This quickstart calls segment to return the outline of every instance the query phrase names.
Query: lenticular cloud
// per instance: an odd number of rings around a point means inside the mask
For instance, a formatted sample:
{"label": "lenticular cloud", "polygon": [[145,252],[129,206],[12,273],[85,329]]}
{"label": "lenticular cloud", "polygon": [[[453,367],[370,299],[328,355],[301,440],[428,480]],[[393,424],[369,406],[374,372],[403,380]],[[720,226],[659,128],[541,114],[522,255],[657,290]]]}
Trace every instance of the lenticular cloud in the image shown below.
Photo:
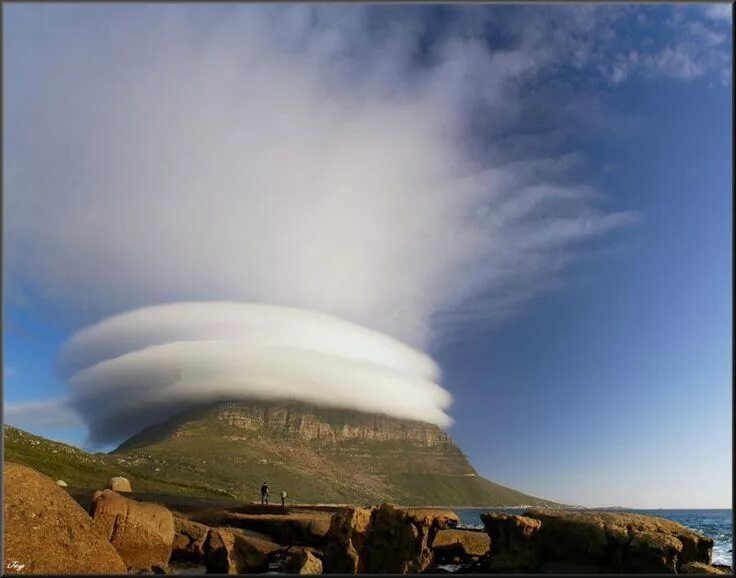
{"label": "lenticular cloud", "polygon": [[64,347],[60,368],[72,389],[72,404],[90,426],[90,442],[103,443],[126,436],[187,406],[225,399],[294,400],[335,407],[353,408],[447,426],[452,422],[444,411],[452,401],[449,394],[438,385],[439,369],[429,357],[392,338],[335,317],[294,308],[244,303],[212,302],[190,302],[148,307],[112,317],[75,334]]}

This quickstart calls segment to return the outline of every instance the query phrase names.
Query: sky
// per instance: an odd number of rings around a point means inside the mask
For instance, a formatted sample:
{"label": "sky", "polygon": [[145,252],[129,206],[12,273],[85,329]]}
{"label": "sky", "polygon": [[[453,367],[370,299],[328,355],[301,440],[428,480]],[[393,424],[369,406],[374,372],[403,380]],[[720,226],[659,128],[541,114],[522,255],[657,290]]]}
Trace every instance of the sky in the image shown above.
{"label": "sky", "polygon": [[727,5],[424,5],[420,6],[336,5],[6,5],[4,12],[4,421],[87,449],[104,450],[169,412],[222,397],[300,400],[429,421],[447,429],[481,475],[528,493],[572,505],[674,508],[731,506],[731,322],[732,146],[731,7]]}

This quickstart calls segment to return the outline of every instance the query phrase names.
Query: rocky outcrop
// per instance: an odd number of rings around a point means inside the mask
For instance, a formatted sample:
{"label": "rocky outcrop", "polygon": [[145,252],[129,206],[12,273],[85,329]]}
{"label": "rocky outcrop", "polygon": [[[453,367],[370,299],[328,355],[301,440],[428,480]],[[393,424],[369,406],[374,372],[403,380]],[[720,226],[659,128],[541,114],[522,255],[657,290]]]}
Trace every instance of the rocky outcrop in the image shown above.
{"label": "rocky outcrop", "polygon": [[278,544],[234,529],[212,528],[209,533],[204,547],[205,555],[204,560],[208,573],[235,574],[257,572],[262,572],[268,569],[269,556],[282,548]]}
{"label": "rocky outcrop", "polygon": [[[247,431],[269,430],[282,436],[293,437],[309,441],[316,440],[332,442],[349,439],[381,441],[413,440],[428,445],[450,442],[449,436],[437,426],[420,422],[410,422],[380,415],[370,415],[344,410],[332,410],[321,408],[314,408],[300,404],[259,404],[223,403],[217,409],[217,419],[237,428]],[[348,421],[331,422],[330,417],[334,415],[349,414],[352,419]]]}
{"label": "rocky outcrop", "polygon": [[533,509],[520,516],[500,514],[483,514],[482,519],[492,543],[489,571],[593,572],[630,573],[676,573],[685,565],[692,562],[709,564],[713,544],[712,540],[675,522],[656,517],[633,514],[589,511],[579,512]]}
{"label": "rocky outcrop", "polygon": [[284,562],[280,569],[282,573],[294,574],[315,575],[323,573],[323,564],[316,551],[310,548],[298,547],[292,547],[286,549]]}
{"label": "rocky outcrop", "polygon": [[286,544],[322,547],[325,545],[332,513],[314,510],[308,511],[303,511],[279,515],[271,514],[261,515],[226,512],[220,525],[252,530],[266,534],[272,537],[275,541]]}
{"label": "rocky outcrop", "polygon": [[174,527],[175,533],[172,545],[172,549],[171,560],[179,560],[193,562],[203,562],[205,555],[205,544],[207,540],[210,529],[208,526],[176,516],[174,518]]}
{"label": "rocky outcrop", "polygon": [[489,553],[491,543],[488,534],[481,531],[449,529],[437,531],[431,546],[434,556],[434,564],[465,564],[475,562]]}
{"label": "rocky outcrop", "polygon": [[73,572],[83,574],[125,573],[126,567],[121,558],[112,545],[97,533],[89,516],[71,497],[50,478],[28,467],[6,462],[3,469],[4,475],[4,550],[5,572],[28,574],[59,574]]}
{"label": "rocky outcrop", "polygon": [[173,516],[169,510],[162,506],[150,503],[142,503],[126,498],[111,490],[107,489],[103,491],[97,491],[93,496],[90,513],[95,527],[100,534],[111,542],[125,563],[129,571],[139,571],[150,572],[166,570],[172,551],[172,546],[175,532]]}
{"label": "rocky outcrop", "polygon": [[536,547],[536,535],[541,527],[541,521],[523,516],[498,513],[487,513],[480,516],[491,542],[491,568],[496,571],[523,571],[532,570],[537,566]]}
{"label": "rocky outcrop", "polygon": [[459,520],[453,512],[440,510],[428,509],[401,508],[388,504],[383,504],[372,512],[370,526],[363,549],[365,569],[366,573],[395,573],[404,574],[424,571],[431,567],[433,560],[431,545],[438,531],[457,524]]}
{"label": "rocky outcrop", "polygon": [[114,477],[109,479],[105,487],[116,492],[132,492],[132,487],[129,480],[124,477]]}
{"label": "rocky outcrop", "polygon": [[681,566],[679,573],[684,574],[716,575],[725,575],[726,572],[713,566],[699,562],[689,562]]}
{"label": "rocky outcrop", "polygon": [[362,554],[367,532],[371,521],[371,510],[363,508],[349,508],[333,515],[327,537],[327,545],[325,549],[325,571],[329,573],[352,574],[365,572]]}

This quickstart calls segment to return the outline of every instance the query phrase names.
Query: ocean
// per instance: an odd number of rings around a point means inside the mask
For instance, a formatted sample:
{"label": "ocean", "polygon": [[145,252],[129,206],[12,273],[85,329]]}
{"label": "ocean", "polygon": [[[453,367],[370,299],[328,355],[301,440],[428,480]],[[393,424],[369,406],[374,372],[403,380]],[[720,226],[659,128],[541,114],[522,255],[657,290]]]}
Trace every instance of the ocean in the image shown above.
{"label": "ocean", "polygon": [[[732,567],[733,527],[732,509],[686,510],[682,509],[678,510],[629,510],[617,509],[616,512],[629,512],[662,517],[679,523],[687,527],[700,532],[714,540],[713,557],[713,564],[724,564]],[[516,509],[482,508],[464,508],[455,510],[459,517],[463,526],[477,528],[483,528],[480,518],[480,514],[488,511],[516,514],[520,514],[524,510]]]}

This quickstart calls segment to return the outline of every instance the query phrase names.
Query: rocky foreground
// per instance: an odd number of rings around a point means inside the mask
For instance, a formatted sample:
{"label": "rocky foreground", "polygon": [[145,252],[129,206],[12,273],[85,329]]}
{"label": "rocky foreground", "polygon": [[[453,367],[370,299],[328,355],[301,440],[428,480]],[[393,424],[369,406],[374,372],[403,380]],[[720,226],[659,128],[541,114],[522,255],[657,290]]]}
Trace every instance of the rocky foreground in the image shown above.
{"label": "rocky foreground", "polygon": [[371,508],[345,507],[291,507],[246,505],[213,509],[196,509],[142,502],[129,498],[130,486],[123,479],[111,479],[107,489],[95,491],[84,503],[90,506],[88,512],[58,483],[26,466],[8,463],[4,465],[5,494],[4,512],[5,562],[6,573],[172,573],[187,569],[226,574],[276,572],[300,574],[343,573],[436,573],[445,571],[497,573],[668,573],[721,574],[723,570],[710,565],[713,540],[676,523],[651,516],[596,512],[567,512],[533,509],[520,516],[490,513],[483,515],[485,531],[459,529],[455,512],[430,508],[406,508],[385,504]]}

